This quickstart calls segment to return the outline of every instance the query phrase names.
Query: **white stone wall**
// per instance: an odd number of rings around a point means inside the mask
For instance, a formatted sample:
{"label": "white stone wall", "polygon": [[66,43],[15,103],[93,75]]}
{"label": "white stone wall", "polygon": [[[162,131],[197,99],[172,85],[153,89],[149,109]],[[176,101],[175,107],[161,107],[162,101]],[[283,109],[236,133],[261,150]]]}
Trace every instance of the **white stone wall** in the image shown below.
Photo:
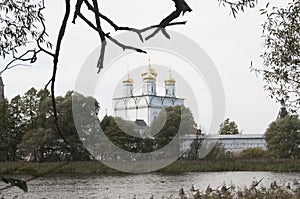
{"label": "white stone wall", "polygon": [[[245,149],[250,148],[255,148],[257,147],[266,150],[266,142],[263,134],[246,134],[242,135],[205,135],[200,138],[205,141],[208,145],[213,143],[218,142],[222,144],[226,150],[233,152],[240,152]],[[196,137],[196,135],[186,135],[183,142],[182,147],[183,150],[189,150],[191,144]]]}
{"label": "white stone wall", "polygon": [[136,120],[137,119],[139,119],[144,120],[147,125],[148,125],[149,122],[148,117],[148,108],[146,107],[141,107],[143,108],[138,108],[137,111],[138,111],[137,116]]}
{"label": "white stone wall", "polygon": [[137,119],[141,119],[145,121],[148,126],[149,126],[154,119],[154,118],[158,116],[160,111],[164,108],[172,106],[180,105],[184,105],[184,99],[166,97],[160,96],[153,96],[147,95],[145,96],[126,97],[122,98],[114,99],[113,105],[115,110],[115,116],[121,117],[126,120],[129,120],[134,121]]}

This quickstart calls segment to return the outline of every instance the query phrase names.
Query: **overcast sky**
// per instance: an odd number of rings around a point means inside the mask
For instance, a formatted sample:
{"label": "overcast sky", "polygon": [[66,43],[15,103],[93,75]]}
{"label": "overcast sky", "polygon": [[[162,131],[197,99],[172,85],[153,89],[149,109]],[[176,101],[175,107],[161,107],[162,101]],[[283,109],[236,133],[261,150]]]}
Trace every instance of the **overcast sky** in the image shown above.
{"label": "overcast sky", "polygon": [[[183,34],[199,44],[212,60],[222,79],[226,97],[226,112],[225,117],[229,117],[237,123],[240,130],[246,133],[264,133],[269,123],[276,118],[280,106],[266,96],[269,96],[263,89],[263,83],[261,79],[256,77],[249,69],[251,60],[257,68],[263,63],[259,56],[262,51],[261,26],[265,18],[260,16],[259,9],[265,6],[266,1],[260,1],[258,7],[239,14],[236,19],[229,15],[229,9],[219,7],[217,0],[186,0],[194,11],[177,20],[187,20],[188,22],[185,26],[171,27],[169,29]],[[89,56],[99,44],[98,36],[79,20],[76,25],[70,23],[62,47],[56,87],[57,94],[63,95],[69,90],[73,90],[75,81],[79,70]],[[133,27],[143,27],[156,24],[169,13],[173,10],[173,2],[157,0],[100,0],[101,11],[113,19],[116,23]],[[7,71],[2,75],[5,85],[6,97],[10,99],[18,94],[22,94],[33,86],[42,89],[51,76],[51,59],[41,56],[37,63],[30,67],[22,67]],[[51,39],[55,39],[64,9],[63,2],[59,0],[46,1],[47,10],[45,14],[47,27]],[[132,54],[127,60],[123,62],[118,62],[123,69],[131,65],[142,65],[141,60],[145,60],[144,66],[147,64],[147,56],[136,55],[136,60]],[[160,57],[153,54],[151,58],[155,64],[175,64],[166,57]],[[109,26],[103,26],[113,36],[117,35]],[[286,3],[286,0],[275,1],[276,5]],[[203,118],[211,113],[205,113],[197,112]],[[120,82],[120,80],[112,77],[111,81]],[[165,69],[161,74],[167,74]],[[205,129],[207,125],[201,124]],[[2,66],[5,61],[1,60]]]}

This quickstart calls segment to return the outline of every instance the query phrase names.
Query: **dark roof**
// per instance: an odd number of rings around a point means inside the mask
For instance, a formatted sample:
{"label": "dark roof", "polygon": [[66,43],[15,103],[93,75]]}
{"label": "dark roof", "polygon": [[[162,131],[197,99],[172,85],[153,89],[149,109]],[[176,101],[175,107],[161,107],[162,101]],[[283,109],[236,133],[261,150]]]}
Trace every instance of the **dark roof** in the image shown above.
{"label": "dark roof", "polygon": [[135,124],[142,127],[146,127],[147,125],[144,120],[139,120],[138,118],[135,122]]}

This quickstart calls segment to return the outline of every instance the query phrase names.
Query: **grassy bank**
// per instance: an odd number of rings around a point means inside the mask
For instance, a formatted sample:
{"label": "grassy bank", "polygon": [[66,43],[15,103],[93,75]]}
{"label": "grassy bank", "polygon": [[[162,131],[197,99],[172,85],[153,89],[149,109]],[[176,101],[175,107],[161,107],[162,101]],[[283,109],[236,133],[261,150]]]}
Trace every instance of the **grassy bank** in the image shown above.
{"label": "grassy bank", "polygon": [[[210,161],[200,160],[196,161],[186,160],[179,160],[175,162],[167,167],[158,171],[160,172],[207,172],[230,171],[263,171],[286,172],[300,172],[300,160],[268,160],[262,159],[242,160],[238,160],[215,161]],[[110,168],[96,161],[87,161],[85,162],[47,162],[43,163],[25,162],[0,162],[0,174],[29,174],[34,176],[39,175],[44,173],[51,174],[82,174],[86,175],[91,174],[109,174],[120,173],[120,172]]]}
{"label": "grassy bank", "polygon": [[171,171],[184,172],[207,172],[230,171],[262,171],[285,172],[300,172],[300,160],[278,160],[270,159],[272,160],[262,159],[252,159],[248,160],[240,159],[233,159],[235,160],[213,161],[214,160],[208,161],[203,160],[199,161],[194,161],[188,160],[190,161],[183,160],[177,161],[160,171],[166,171],[173,172]]}

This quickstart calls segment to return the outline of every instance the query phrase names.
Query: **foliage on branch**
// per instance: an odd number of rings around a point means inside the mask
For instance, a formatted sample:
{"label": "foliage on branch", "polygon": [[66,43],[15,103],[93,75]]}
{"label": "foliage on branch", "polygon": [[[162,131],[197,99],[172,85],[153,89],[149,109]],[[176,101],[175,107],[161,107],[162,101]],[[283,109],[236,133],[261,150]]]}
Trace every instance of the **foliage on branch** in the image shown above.
{"label": "foliage on branch", "polygon": [[264,88],[269,92],[270,97],[275,99],[279,102],[285,102],[285,105],[292,111],[297,111],[300,107],[300,29],[300,0],[294,0],[286,6],[281,8],[275,7],[269,9],[268,6],[260,12],[268,18],[263,25],[264,51],[261,56],[264,62],[262,68],[253,70],[259,73],[265,82]]}
{"label": "foliage on branch", "polygon": [[19,1],[9,0],[5,0],[0,3],[0,54],[4,59],[7,54],[13,53],[17,53],[19,48],[26,46],[31,43],[37,40],[40,42],[45,42],[44,35],[40,35],[41,29],[41,24],[44,20],[42,13],[40,12],[43,7],[43,3],[39,0],[29,0]]}
{"label": "foliage on branch", "polygon": [[231,10],[231,13],[235,18],[239,11],[240,11],[244,12],[245,8],[254,8],[257,3],[257,0],[240,0],[236,1],[224,0],[218,0],[220,4],[224,6],[224,7],[229,6]]}

